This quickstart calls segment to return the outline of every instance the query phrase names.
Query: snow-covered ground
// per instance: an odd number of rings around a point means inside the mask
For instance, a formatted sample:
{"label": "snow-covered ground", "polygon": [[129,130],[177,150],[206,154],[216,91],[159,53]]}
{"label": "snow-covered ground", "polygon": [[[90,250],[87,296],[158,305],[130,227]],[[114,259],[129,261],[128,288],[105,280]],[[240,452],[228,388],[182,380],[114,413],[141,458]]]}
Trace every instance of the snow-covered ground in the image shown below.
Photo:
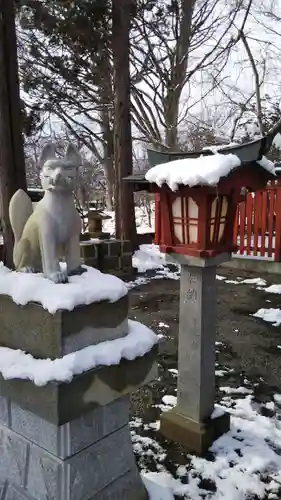
{"label": "snow-covered ground", "polygon": [[[155,215],[155,211],[154,202],[151,202],[149,211],[151,215],[151,221],[149,221],[148,212],[145,206],[135,206],[135,212],[137,231],[139,234],[148,233],[154,233]],[[115,212],[104,211],[105,214],[110,216],[112,218],[103,221],[103,231],[109,233],[113,235],[115,231]]]}
{"label": "snow-covered ground", "polygon": [[[171,463],[169,455],[169,446],[159,433],[160,421],[147,423],[136,417],[131,422],[131,430],[134,449],[144,482],[150,494],[150,500],[172,500],[176,499],[191,500],[281,500],[281,394],[272,394],[268,396],[268,402],[260,404],[254,397],[258,382],[252,385],[244,378],[244,384],[235,387],[227,385],[232,370],[224,366],[216,366],[216,376],[220,383],[219,391],[220,399],[215,407],[215,412],[226,411],[231,415],[231,428],[229,432],[217,440],[210,449],[206,458],[187,455],[185,463]],[[155,245],[142,245],[133,257],[133,263],[139,274],[135,281],[128,284],[129,288],[147,283],[152,279],[180,279],[180,267],[167,265],[164,256]],[[223,283],[237,286],[242,285],[257,289],[263,294],[266,302],[270,293],[281,294],[281,285],[270,285],[261,277],[228,279],[224,276],[217,274],[216,279]],[[272,322],[276,326],[281,323],[281,310],[271,308],[258,311],[253,316]],[[162,411],[166,411],[176,405],[176,388],[174,394],[165,394],[157,407]],[[176,380],[178,372],[176,368],[169,368],[170,375]],[[160,322],[158,326],[164,331],[169,331],[169,324]],[[216,353],[223,349],[222,342],[216,342]]]}
{"label": "snow-covered ground", "polygon": [[[144,244],[133,254],[133,267],[137,270],[139,274],[144,274],[150,271],[156,271],[152,276],[138,276],[136,280],[128,284],[129,288],[135,286],[147,283],[152,279],[180,279],[180,266],[175,264],[170,264],[166,262],[164,254],[160,252],[159,247],[153,244]],[[228,284],[246,284],[254,286],[255,284],[257,288],[266,287],[267,283],[264,279],[258,277],[245,279],[238,277],[234,280],[227,279],[226,277],[218,274],[216,280],[223,281]],[[281,293],[281,285],[273,285],[275,292],[271,291],[272,287],[264,289],[272,293]]]}
{"label": "snow-covered ground", "polygon": [[[174,464],[174,476],[166,469],[167,451],[159,442],[159,422],[146,424],[140,419],[134,419],[131,423],[131,428],[134,450],[144,478],[160,485],[164,496],[157,496],[157,489],[154,484],[156,493],[154,497],[153,483],[151,487],[151,500],[173,500],[175,496],[190,500],[225,500],[280,499],[281,493],[281,427],[279,417],[281,409],[281,394],[276,394],[271,401],[263,405],[258,405],[248,389],[243,387],[237,388],[224,388],[225,394],[216,408],[226,410],[231,416],[231,428],[229,432],[217,440],[210,448],[208,458],[199,458],[195,456],[188,455],[185,465]],[[163,399],[163,405],[162,410],[169,410],[176,402],[176,398],[167,395]],[[271,415],[266,417],[264,413]]]}
{"label": "snow-covered ground", "polygon": [[[253,316],[261,319],[267,322],[272,323],[273,326],[277,327],[281,325],[281,309],[279,308],[274,308],[270,307],[272,308],[263,308],[259,309],[256,313],[253,314]],[[262,290],[264,292],[271,294],[281,294],[281,284],[274,284],[264,288],[263,284],[262,287],[258,287],[258,289]],[[266,299],[265,300],[266,302],[270,302],[270,300]]]}
{"label": "snow-covered ground", "polygon": [[253,316],[264,320],[265,321],[273,324],[273,326],[280,326],[281,322],[281,311],[278,307],[277,309],[273,308],[262,308],[257,311],[257,312],[253,314]]}

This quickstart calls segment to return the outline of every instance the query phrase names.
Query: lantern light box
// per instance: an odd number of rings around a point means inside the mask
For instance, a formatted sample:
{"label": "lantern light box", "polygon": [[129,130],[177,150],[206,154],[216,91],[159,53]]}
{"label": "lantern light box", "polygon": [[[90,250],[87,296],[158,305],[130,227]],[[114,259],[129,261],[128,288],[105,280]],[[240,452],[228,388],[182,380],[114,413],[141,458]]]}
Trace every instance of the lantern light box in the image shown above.
{"label": "lantern light box", "polygon": [[160,245],[160,250],[167,253],[179,253],[196,257],[204,258],[212,256],[222,252],[229,252],[233,251],[232,240],[229,244],[229,237],[232,239],[231,221],[235,214],[236,205],[233,204],[227,195],[214,194],[209,190],[201,189],[194,193],[195,188],[187,189],[180,189],[178,193],[169,193],[166,189],[162,188],[160,193],[160,197],[156,225],[159,233],[155,235],[155,242]]}
{"label": "lantern light box", "polygon": [[[150,163],[156,163],[144,176],[134,175],[124,179],[134,183],[134,190],[148,190],[156,193],[155,228],[155,243],[159,245],[161,252],[187,255],[203,259],[211,258],[223,253],[230,253],[236,250],[236,246],[233,242],[233,231],[237,205],[242,198],[242,193],[246,191],[256,191],[265,187],[268,181],[275,177],[273,163],[257,153],[254,160],[250,157],[247,162],[238,154],[234,154],[226,150],[201,156],[182,158],[183,154],[178,154],[179,159],[164,161],[172,158],[172,154],[153,152],[148,152]],[[246,145],[251,145],[253,157],[253,147],[258,141]]]}

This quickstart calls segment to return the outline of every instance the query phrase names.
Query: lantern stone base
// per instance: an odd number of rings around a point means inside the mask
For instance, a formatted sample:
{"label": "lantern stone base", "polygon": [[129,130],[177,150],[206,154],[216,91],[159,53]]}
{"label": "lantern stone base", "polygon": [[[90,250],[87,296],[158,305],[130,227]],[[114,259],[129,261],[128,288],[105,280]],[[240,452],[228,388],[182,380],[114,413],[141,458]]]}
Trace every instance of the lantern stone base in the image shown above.
{"label": "lantern stone base", "polygon": [[214,419],[210,419],[204,423],[196,422],[180,412],[180,408],[176,407],[161,415],[161,420],[160,431],[165,437],[181,444],[191,453],[195,453],[200,456],[204,455],[215,440],[225,433],[229,431],[230,427],[230,416],[226,413]]}

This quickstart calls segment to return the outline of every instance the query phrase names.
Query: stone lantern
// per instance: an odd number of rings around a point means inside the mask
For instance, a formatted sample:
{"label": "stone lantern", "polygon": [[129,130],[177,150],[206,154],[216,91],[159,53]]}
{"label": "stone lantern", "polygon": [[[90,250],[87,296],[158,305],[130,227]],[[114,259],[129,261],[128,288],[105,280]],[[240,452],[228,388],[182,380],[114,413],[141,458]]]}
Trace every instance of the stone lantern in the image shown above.
{"label": "stone lantern", "polygon": [[215,387],[215,347],[216,325],[216,267],[223,262],[231,259],[231,253],[237,248],[233,242],[233,229],[237,205],[241,199],[242,194],[245,190],[254,191],[264,188],[269,180],[273,178],[274,169],[272,163],[262,156],[270,146],[272,138],[266,138],[240,146],[225,148],[214,154],[210,151],[188,154],[148,151],[149,162],[152,167],[145,175],[133,175],[124,180],[134,183],[134,190],[147,190],[155,193],[157,202],[155,213],[155,242],[166,255],[166,260],[181,264],[179,337],[178,354],[178,379],[177,406],[171,410],[162,414],[160,430],[166,437],[185,445],[187,449],[200,455],[205,453],[214,440],[229,430],[230,420],[228,413],[214,413]]}
{"label": "stone lantern", "polygon": [[[88,213],[88,232],[91,238],[101,238],[103,234],[103,231],[102,226],[103,220],[107,220],[112,218],[111,217],[102,213],[98,210],[90,209]],[[104,236],[108,237],[108,233]]]}

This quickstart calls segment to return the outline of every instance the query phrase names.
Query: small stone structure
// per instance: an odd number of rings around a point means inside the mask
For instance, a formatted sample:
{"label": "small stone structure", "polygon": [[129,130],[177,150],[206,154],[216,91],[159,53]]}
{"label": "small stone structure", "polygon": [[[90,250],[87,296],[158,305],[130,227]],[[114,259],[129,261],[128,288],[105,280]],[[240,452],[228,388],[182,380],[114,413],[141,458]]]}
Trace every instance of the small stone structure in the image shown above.
{"label": "small stone structure", "polygon": [[[102,366],[88,370],[74,377],[71,382],[49,382],[44,386],[37,385],[31,380],[0,378],[0,500],[147,500],[147,493],[135,462],[129,427],[129,394],[157,376],[156,362],[157,346],[145,354],[132,360],[122,359],[118,365]],[[103,341],[125,338],[128,333],[128,299],[126,295],[115,302],[106,301],[78,306],[73,311],[59,310],[52,315],[39,304],[32,303],[22,306],[15,304],[9,296],[0,295],[0,346],[22,349],[36,357],[55,359],[89,345],[96,345]]]}
{"label": "small stone structure", "polygon": [[88,230],[91,237],[92,238],[99,238],[101,237],[103,233],[102,224],[103,220],[109,220],[112,218],[108,215],[104,214],[97,210],[91,209],[90,209],[88,213]]}
{"label": "small stone structure", "polygon": [[123,241],[114,239],[104,240],[96,240],[92,239],[92,240],[80,242],[81,256],[82,262],[87,265],[95,267],[103,272],[111,272],[114,274],[132,273],[132,245],[130,241],[124,239]]}

